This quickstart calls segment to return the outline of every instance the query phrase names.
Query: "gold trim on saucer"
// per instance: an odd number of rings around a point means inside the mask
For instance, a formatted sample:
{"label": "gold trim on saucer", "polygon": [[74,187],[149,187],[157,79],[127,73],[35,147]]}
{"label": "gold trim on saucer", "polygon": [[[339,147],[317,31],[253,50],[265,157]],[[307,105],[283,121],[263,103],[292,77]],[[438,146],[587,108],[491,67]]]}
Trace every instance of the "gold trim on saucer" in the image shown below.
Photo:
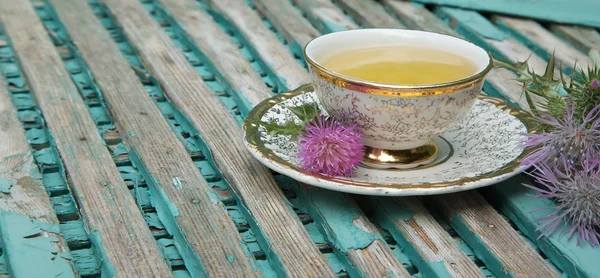
{"label": "gold trim on saucer", "polygon": [[[319,38],[315,38],[306,44],[303,50],[304,57],[309,67],[314,75],[323,80],[333,84],[339,87],[370,94],[387,96],[392,97],[402,97],[406,98],[413,97],[424,97],[445,94],[454,92],[474,86],[481,82],[493,67],[492,56],[488,52],[488,64],[484,69],[468,77],[454,81],[436,84],[414,85],[395,85],[372,82],[351,77],[333,71],[322,66],[307,55],[307,48],[313,40]],[[453,38],[467,42],[469,41],[456,37]],[[343,32],[350,32],[353,30],[348,30]]]}
{"label": "gold trim on saucer", "polygon": [[[259,126],[251,121],[259,121],[266,112],[275,105],[296,96],[314,91],[312,84],[307,84],[289,92],[279,94],[263,101],[253,108],[248,114],[244,122],[245,138],[248,145],[274,164],[281,168],[286,168],[314,178],[351,186],[364,187],[377,187],[401,189],[404,188],[417,189],[440,188],[458,186],[467,183],[478,181],[495,177],[510,173],[519,168],[521,160],[534,149],[525,149],[517,158],[498,169],[473,177],[467,177],[450,182],[411,184],[375,184],[364,182],[353,181],[343,177],[336,177],[319,174],[304,170],[297,166],[279,157],[271,150],[266,147],[260,137]],[[493,104],[497,107],[513,116],[523,123],[527,129],[529,133],[537,133],[534,129],[534,123],[531,114],[512,105],[501,99],[487,96],[479,96],[479,99]]]}

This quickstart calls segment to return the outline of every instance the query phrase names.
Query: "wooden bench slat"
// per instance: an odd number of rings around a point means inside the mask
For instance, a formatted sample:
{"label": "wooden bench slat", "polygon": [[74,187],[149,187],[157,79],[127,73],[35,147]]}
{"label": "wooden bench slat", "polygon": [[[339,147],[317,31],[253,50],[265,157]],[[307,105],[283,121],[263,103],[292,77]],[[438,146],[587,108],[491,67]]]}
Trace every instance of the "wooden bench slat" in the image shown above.
{"label": "wooden bench slat", "polygon": [[[147,180],[152,196],[159,196],[164,192],[163,200],[153,198],[153,203],[157,208],[159,218],[178,245],[188,269],[193,275],[226,276],[258,276],[257,271],[253,268],[254,258],[243,250],[241,245],[242,239],[229,215],[221,202],[215,202],[211,196],[215,193],[202,176],[183,145],[172,131],[159,109],[147,93],[129,64],[91,9],[85,0],[52,0],[56,13],[64,25],[89,68],[101,91],[121,135],[138,157],[149,176]],[[172,202],[178,212],[173,212],[169,207]]]}
{"label": "wooden bench slat", "polygon": [[430,31],[453,36],[458,36],[458,34],[426,9],[420,4],[403,0],[383,0],[384,5],[399,18],[401,22],[409,28],[413,29]]}
{"label": "wooden bench slat", "polygon": [[205,11],[193,0],[161,0],[159,1],[170,16],[175,19],[182,29],[191,40],[210,60],[218,72],[222,74],[224,78],[228,80],[234,90],[238,91],[245,94],[251,103],[258,103],[264,99],[260,97],[271,95],[270,89],[263,83],[261,78],[253,69],[249,62],[247,61],[227,34],[221,30],[210,15]]}
{"label": "wooden bench slat", "polygon": [[600,33],[593,29],[579,26],[573,26],[557,24],[553,24],[550,28],[552,32],[571,43],[575,47],[584,53],[588,53],[592,48],[600,52]]}
{"label": "wooden bench slat", "polygon": [[[395,238],[401,240],[400,244],[404,246],[407,253],[420,259],[414,261],[420,271],[423,275],[435,277],[484,277],[477,265],[469,259],[452,238],[429,213],[417,199],[408,197],[406,198],[370,198],[371,203],[376,209],[374,214],[385,229],[389,230]],[[425,246],[428,248],[421,248],[417,246]]]}
{"label": "wooden bench slat", "polygon": [[[302,57],[303,48],[312,39],[320,35],[318,31],[307,21],[302,16],[288,1],[272,0],[255,0],[253,2],[261,13],[268,18],[273,25],[283,36],[290,44],[295,45],[294,50],[298,56]],[[298,18],[304,20],[290,20],[290,18]]]}
{"label": "wooden bench slat", "polygon": [[473,248],[475,253],[496,276],[533,277],[561,277],[552,266],[551,266],[512,228],[508,222],[474,190],[450,195],[436,197],[435,199],[440,205],[451,225],[466,242]]}
{"label": "wooden bench slat", "polygon": [[[531,183],[524,176],[520,175],[493,186],[487,187],[483,191],[490,200],[497,200],[497,206],[526,236],[532,240],[539,249],[569,277],[596,277],[598,274],[598,258],[600,258],[600,249],[584,243],[578,244],[576,238],[568,239],[567,233],[559,234],[564,224],[557,228],[557,233],[539,238],[540,232],[535,230],[544,222],[537,222],[534,220],[548,215],[557,206],[551,200],[535,198],[531,196],[538,193],[521,185],[524,183]],[[548,207],[548,210],[538,210],[543,207]]]}
{"label": "wooden bench slat", "polygon": [[157,246],[141,214],[107,150],[85,105],[39,19],[28,1],[19,1],[1,0],[0,5],[0,19],[4,24],[5,31],[11,39],[17,56],[51,131],[71,182],[70,186],[75,195],[85,222],[91,233],[92,242],[105,260],[103,264],[103,275],[117,275],[125,277],[136,277],[150,275],[167,277],[172,276],[166,263],[159,253]]}
{"label": "wooden bench slat", "polygon": [[557,61],[561,63],[564,69],[572,69],[577,61],[577,67],[587,71],[589,61],[588,56],[573,48],[536,22],[528,19],[523,19],[504,16],[494,16],[493,20],[497,25],[520,38],[524,42],[529,45],[541,56],[547,59],[554,53]]}
{"label": "wooden bench slat", "polygon": [[406,28],[405,26],[388,13],[386,11],[383,7],[372,0],[334,0],[334,2],[341,6],[348,13],[362,26],[370,28]]}
{"label": "wooden bench slat", "polygon": [[290,276],[313,277],[330,277],[334,275],[325,258],[313,244],[302,224],[293,213],[289,207],[284,196],[267,169],[251,156],[244,146],[240,128],[216,95],[212,93],[210,89],[187,61],[185,57],[161,28],[150,16],[138,1],[108,0],[106,4],[150,71],[158,80],[169,98],[196,127],[212,152],[215,163],[238,194],[243,203],[249,210],[266,239],[268,246],[264,246],[271,256],[277,256],[271,261],[280,262],[280,270]]}
{"label": "wooden bench slat", "polygon": [[[211,19],[201,21],[196,19],[208,16],[200,7],[192,8],[193,0],[160,0],[165,8],[182,27],[193,43],[206,53],[212,64],[221,71],[225,78],[241,96],[249,102],[247,109],[251,108],[262,100],[272,96],[271,92],[259,78],[247,79],[248,82],[252,82],[253,90],[242,89],[236,79],[240,79],[240,74],[246,74],[245,72],[234,74],[225,71],[229,70],[220,64],[225,63],[236,64],[241,68],[249,68],[250,64],[240,54],[232,52],[237,50],[232,43]],[[372,236],[371,240],[363,240],[354,244],[363,244],[362,248],[354,248],[348,249],[338,245],[350,244],[357,238],[350,239],[338,236],[341,227],[327,223],[332,217],[332,210],[336,215],[353,215],[360,210],[354,202],[344,194],[306,189],[308,187],[303,185],[309,197],[317,201],[309,208],[319,215],[315,216],[321,218],[319,222],[336,232],[331,233],[329,240],[335,243],[342,243],[334,246],[344,253],[348,252],[352,265],[356,265],[360,268],[356,271],[366,274],[380,276],[389,272],[400,277],[405,277],[409,274],[394,257],[390,248],[386,246],[384,242]],[[333,208],[327,205],[331,198],[337,198],[345,200],[344,204]],[[211,38],[217,38],[223,42],[209,44],[202,42]],[[220,57],[219,52],[227,52],[230,57]],[[363,214],[356,214],[359,218],[368,222]],[[374,252],[384,255],[379,259],[373,259],[377,257]],[[308,76],[307,72],[303,71],[303,76]],[[331,197],[323,198],[324,194]],[[227,61],[235,58],[235,61]],[[291,57],[289,51],[287,55]],[[373,243],[373,247],[368,246]]]}
{"label": "wooden bench slat", "polygon": [[321,33],[326,33],[346,30],[356,28],[356,24],[345,15],[342,10],[337,7],[329,0],[294,0],[294,2],[300,9],[304,11],[311,22]]}
{"label": "wooden bench slat", "polygon": [[294,57],[290,55],[288,50],[264,24],[261,18],[246,4],[244,0],[207,0],[210,7],[215,10],[217,14],[224,17],[228,22],[234,25],[243,35],[246,41],[261,57],[265,57],[264,62],[269,65],[274,74],[279,77],[285,76],[287,78],[281,78],[287,88],[293,89],[310,82],[303,67],[295,61]]}
{"label": "wooden bench slat", "polygon": [[[17,117],[17,111],[6,88],[6,81],[2,73],[0,73],[0,141],[0,181],[4,190],[0,199],[0,233],[2,237],[3,252],[6,256],[10,273],[14,277],[32,277],[38,273],[55,276],[76,277],[75,271],[70,260],[63,256],[59,256],[55,254],[68,254],[69,250],[65,241],[58,229],[59,222],[40,178],[31,175],[31,171],[38,171],[21,123]],[[34,232],[31,238],[23,240],[24,234],[19,238],[10,238],[8,237],[20,232],[20,224],[39,228],[40,224],[30,222],[31,220],[39,221],[55,229],[40,230],[38,234]],[[56,238],[58,242],[52,242],[53,250],[47,250],[31,249],[33,243],[44,244],[44,238]],[[28,250],[31,256],[21,256],[23,250]],[[5,221],[10,219],[22,222],[16,223]],[[47,264],[53,257],[55,262]],[[22,245],[23,241],[30,244]],[[7,242],[9,238],[13,243]]]}

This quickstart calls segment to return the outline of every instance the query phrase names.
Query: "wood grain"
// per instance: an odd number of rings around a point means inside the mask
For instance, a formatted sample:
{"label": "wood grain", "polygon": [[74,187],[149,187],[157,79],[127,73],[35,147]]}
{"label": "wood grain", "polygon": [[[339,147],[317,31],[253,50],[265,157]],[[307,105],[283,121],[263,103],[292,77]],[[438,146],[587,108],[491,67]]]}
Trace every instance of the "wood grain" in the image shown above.
{"label": "wood grain", "polygon": [[577,67],[583,69],[587,70],[589,65],[589,60],[587,56],[573,48],[536,22],[528,19],[523,19],[504,16],[494,16],[493,19],[497,24],[500,24],[522,35],[535,44],[535,47],[540,49],[548,55],[554,53],[558,62],[562,63],[563,68],[572,68],[577,62]]}
{"label": "wood grain", "polygon": [[0,5],[0,19],[4,24],[5,31],[11,39],[17,56],[43,114],[49,129],[52,134],[68,175],[71,189],[75,196],[85,222],[90,231],[96,231],[101,240],[93,242],[108,260],[105,264],[111,266],[119,277],[137,277],[150,275],[167,277],[172,276],[166,263],[160,255],[155,241],[112,159],[99,135],[95,125],[85,105],[39,19],[28,1],[1,0]]}
{"label": "wood grain", "polygon": [[[260,276],[251,264],[255,263],[253,257],[245,254],[240,244],[242,240],[235,225],[221,202],[215,202],[210,196],[215,192],[203,178],[183,145],[174,134],[158,108],[146,92],[126,59],[122,56],[118,47],[112,40],[85,0],[52,0],[58,16],[71,36],[103,94],[110,112],[124,140],[135,152],[152,178],[151,193],[157,194],[159,189],[165,192],[165,202],[171,202],[177,207],[178,215],[174,215],[167,207],[156,204],[162,223],[173,224],[166,227],[185,254],[193,254],[184,258],[192,275],[208,275],[212,277]],[[192,267],[191,260],[201,268]]]}
{"label": "wood grain", "polygon": [[[1,193],[0,204],[0,210],[14,212],[25,215],[32,219],[55,225],[59,224],[48,195],[39,178],[31,176],[31,171],[38,171],[21,123],[17,117],[17,111],[13,104],[9,93],[6,88],[6,81],[2,73],[0,73],[0,143],[0,180],[11,182],[10,193]],[[38,237],[54,237],[60,239],[54,245],[59,253],[68,252],[68,247],[62,235],[42,230]],[[75,271],[70,261],[58,256],[57,260],[63,260],[71,266],[71,273],[62,273],[66,277],[76,277]],[[37,268],[40,272],[53,273],[45,269]],[[3,253],[13,253],[4,247]],[[20,275],[17,273],[10,273],[15,277]],[[14,258],[7,258],[9,263]],[[1,227],[5,230],[10,227]]]}
{"label": "wood grain", "polygon": [[407,28],[397,20],[380,5],[376,2],[372,0],[332,0],[339,5],[355,19],[361,26],[371,28]]}
{"label": "wood grain", "polygon": [[302,224],[289,207],[284,196],[267,169],[258,162],[244,147],[240,128],[216,95],[211,91],[166,34],[136,0],[107,0],[106,4],[113,13],[117,21],[151,72],[161,84],[166,94],[170,99],[196,127],[212,152],[215,163],[240,197],[244,205],[248,208],[270,245],[264,247],[281,262],[281,270],[291,277],[333,277],[334,275],[325,258],[313,244]]}
{"label": "wood grain", "polygon": [[[238,50],[227,46],[223,49],[219,49],[224,44],[214,43],[210,45],[201,42],[203,36],[225,40],[229,43],[229,38],[223,36],[217,26],[211,27],[215,23],[209,22],[203,22],[189,19],[196,19],[206,15],[202,10],[194,9],[190,8],[194,1],[178,0],[161,0],[164,6],[174,18],[183,26],[189,26],[186,30],[187,35],[191,37],[193,42],[203,50],[212,54],[207,56],[213,64],[222,63],[225,57],[219,57],[218,52],[226,52],[230,54],[229,60],[237,56],[236,64],[245,64],[250,67],[247,61],[240,54],[235,55],[227,49]],[[369,276],[380,276],[390,272],[395,275],[406,277],[408,274],[402,266],[394,257],[390,248],[386,246],[384,242],[378,239],[378,243],[373,244],[366,249],[360,250],[350,250],[349,253],[350,260],[357,265],[362,273]],[[241,80],[240,75],[246,73],[234,74],[223,71],[229,69],[223,68],[221,72],[222,72],[226,79],[242,97],[249,101],[250,107],[246,107],[249,109],[264,99],[272,96],[271,92],[260,79],[246,79],[247,86],[252,86],[254,90],[245,90],[239,87],[237,81]],[[348,201],[348,207],[339,207],[337,213],[349,214],[351,209],[359,210],[358,206],[348,197],[342,194],[335,194]],[[337,238],[335,233],[330,241],[348,241],[348,239],[342,238]],[[318,210],[325,205],[321,202],[313,205],[314,210]],[[387,260],[377,259],[376,261],[377,254],[384,255],[382,258],[388,258]],[[304,78],[308,79],[307,71],[303,71],[302,74]],[[326,216],[322,221],[323,225],[328,225]],[[366,217],[360,214],[359,218],[367,222]],[[314,196],[310,192],[308,196]],[[287,54],[291,59],[291,54]],[[332,227],[335,229],[339,227]]]}
{"label": "wood grain", "polygon": [[195,0],[161,0],[157,2],[160,2],[170,16],[176,20],[192,43],[199,47],[200,49],[216,68],[231,85],[233,89],[239,92],[256,92],[248,95],[248,100],[252,103],[257,103],[263,100],[255,97],[262,95],[270,95],[270,90],[262,81],[260,76],[255,72],[250,64],[244,57],[233,42],[225,32],[223,32],[211,16],[200,7]]}
{"label": "wood grain", "polygon": [[474,250],[476,254],[496,276],[509,275],[516,277],[560,277],[556,270],[551,266],[512,228],[508,222],[477,193],[473,191],[466,192],[444,196],[437,196],[435,199],[439,204],[453,227],[459,234]]}
{"label": "wood grain", "polygon": [[552,32],[571,43],[574,47],[587,54],[592,48],[600,52],[600,34],[596,30],[589,28],[578,26],[563,25],[557,24],[553,24],[550,28]]}
{"label": "wood grain", "polygon": [[262,59],[279,78],[285,76],[282,81],[288,89],[294,89],[310,82],[305,70],[301,65],[297,63],[293,56],[289,55],[289,51],[265,25],[259,15],[255,12],[246,4],[244,0],[207,0],[208,5],[227,20],[230,24],[234,25],[239,31],[248,43],[258,54]]}
{"label": "wood grain", "polygon": [[274,0],[257,0],[253,1],[260,13],[264,15],[283,36],[290,44],[296,44],[301,50],[312,39],[320,35],[318,31],[307,21],[303,17],[288,1]]}
{"label": "wood grain", "polygon": [[[477,266],[469,259],[452,238],[429,213],[416,198],[406,197],[408,198],[370,198],[371,203],[376,207],[375,216],[385,229],[389,230],[404,248],[405,252],[421,259],[413,261],[424,275],[442,277],[449,274],[453,277],[484,277]],[[432,267],[432,264],[440,264],[444,267]]]}
{"label": "wood grain", "polygon": [[312,24],[322,33],[326,33],[357,28],[357,25],[347,17],[341,9],[340,9],[329,0],[294,0],[294,2],[300,9],[304,11]]}

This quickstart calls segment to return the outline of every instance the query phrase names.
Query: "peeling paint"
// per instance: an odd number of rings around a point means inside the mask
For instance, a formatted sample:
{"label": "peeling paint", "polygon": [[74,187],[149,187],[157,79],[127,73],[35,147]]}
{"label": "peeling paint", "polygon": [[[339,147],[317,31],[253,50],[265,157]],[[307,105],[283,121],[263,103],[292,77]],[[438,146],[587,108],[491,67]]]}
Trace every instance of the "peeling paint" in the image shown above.
{"label": "peeling paint", "polygon": [[8,194],[10,193],[10,188],[12,187],[13,183],[14,182],[10,180],[5,178],[0,178],[0,192]]}
{"label": "peeling paint", "polygon": [[[59,251],[54,244],[59,241],[57,237],[49,237],[37,236],[43,231],[40,227],[40,222],[34,222],[27,216],[22,214],[0,210],[0,230],[1,240],[8,264],[9,271],[13,277],[40,277],[41,272],[46,277],[75,277],[75,273],[71,267],[69,260],[59,255]],[[47,228],[46,224],[42,225]]]}

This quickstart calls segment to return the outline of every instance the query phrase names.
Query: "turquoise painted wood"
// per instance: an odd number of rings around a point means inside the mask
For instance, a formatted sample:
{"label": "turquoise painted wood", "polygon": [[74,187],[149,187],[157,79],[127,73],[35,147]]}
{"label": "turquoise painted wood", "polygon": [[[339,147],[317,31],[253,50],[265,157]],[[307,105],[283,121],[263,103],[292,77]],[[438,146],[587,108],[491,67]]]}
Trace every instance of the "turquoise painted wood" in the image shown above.
{"label": "turquoise painted wood", "polygon": [[[287,177],[275,175],[275,179],[295,216],[300,220],[314,244],[324,256],[331,269],[339,277],[363,277],[368,265],[357,265],[354,251],[362,251],[380,242],[379,248],[392,251],[391,261],[403,267],[402,272],[413,277],[452,277],[452,266],[441,261],[426,262],[413,244],[391,219],[411,219],[410,211],[395,202],[373,198],[364,199],[302,186]],[[76,84],[101,135],[150,230],[157,240],[156,246],[176,277],[192,277],[197,265],[191,264],[181,252],[181,243],[185,243],[185,234],[176,239],[166,229],[149,189],[152,177],[145,172],[143,166],[121,141],[102,96],[86,66],[79,57],[76,45],[70,42],[69,36],[47,2],[32,1],[73,80]],[[177,136],[182,141],[202,176],[214,190],[214,201],[224,206],[243,239],[242,246],[256,261],[256,268],[263,277],[280,277],[284,270],[271,251],[269,242],[254,219],[252,210],[245,205],[235,189],[236,185],[225,180],[206,143],[190,122],[161,91],[160,85],[147,71],[129,40],[121,31],[110,10],[97,0],[88,0],[89,4],[125,57],[132,65],[144,87]],[[32,97],[11,49],[10,38],[3,35],[0,27],[0,70],[7,78],[6,84],[0,84],[8,88],[39,168],[39,173],[60,222],[59,227],[71,251],[69,258],[80,276],[107,276],[99,251],[94,248],[62,171],[62,163],[35,101]],[[526,34],[514,32],[499,22],[487,19],[497,11],[537,18],[561,22],[576,22],[583,25],[600,27],[599,16],[590,20],[590,12],[574,13],[579,9],[600,10],[600,2],[583,0],[559,11],[556,7],[566,6],[559,0],[519,1],[417,0],[421,3],[438,4],[443,6],[429,6],[437,20],[474,42],[505,58],[514,59],[507,47],[522,42],[520,52],[537,50],[536,63],[542,65],[549,52],[541,49]],[[529,212],[541,206],[556,206],[551,201],[532,198],[528,189],[520,185],[528,179],[520,176],[479,191],[492,206],[504,216],[524,239],[565,277],[600,277],[600,249],[577,244],[575,240],[559,235],[539,238],[538,223],[532,220],[544,215],[545,211]],[[282,2],[280,7],[255,7],[257,0],[227,0],[245,7],[247,12],[260,16],[262,25],[278,39],[277,43],[285,46],[290,56],[295,56],[299,65],[304,65],[294,33],[280,34],[280,25],[287,22],[271,22],[272,16],[264,16],[270,10],[296,10],[301,19],[279,14],[283,20],[296,20],[323,33],[358,28],[359,14],[344,13],[342,1],[316,0],[293,0]],[[140,2],[175,43],[177,49],[185,54],[187,60],[230,112],[230,116],[240,121],[252,106],[247,94],[232,87],[231,77],[218,70],[213,63],[164,9],[154,1],[140,0]],[[495,256],[495,251],[478,241],[459,218],[444,217],[443,205],[430,201],[424,203],[423,211],[441,227],[445,237],[453,239],[475,267],[475,271],[486,277],[531,277],[537,274],[504,271]],[[208,12],[230,41],[238,45],[238,51],[274,94],[287,90],[286,84],[293,84],[262,59],[254,47],[262,42],[250,41],[239,26],[245,22],[232,22],[217,9],[210,8],[214,0],[196,0],[197,5]],[[0,213],[0,247],[3,251],[0,261],[0,275],[14,274],[12,269],[23,266],[22,257],[15,256],[16,246],[5,238],[25,234],[20,227],[29,227],[34,231],[41,226],[10,214]],[[393,15],[388,3],[396,0],[379,1],[356,1],[377,9],[387,9],[388,14]],[[452,7],[464,7],[493,13],[487,14]],[[48,266],[41,264],[30,268],[32,272]],[[562,34],[560,38],[578,39]],[[375,251],[372,260],[380,259]],[[522,10],[517,12],[510,4]],[[494,92],[499,96],[506,92]]]}
{"label": "turquoise painted wood", "polygon": [[600,26],[600,19],[597,15],[597,11],[600,10],[600,2],[593,0],[575,0],[571,1],[555,0],[521,1],[523,0],[500,0],[488,1],[466,0],[415,0],[422,3],[442,5],[457,7],[468,9],[501,14],[509,14],[537,19],[543,21],[550,21],[564,23],[584,25],[599,28]]}

